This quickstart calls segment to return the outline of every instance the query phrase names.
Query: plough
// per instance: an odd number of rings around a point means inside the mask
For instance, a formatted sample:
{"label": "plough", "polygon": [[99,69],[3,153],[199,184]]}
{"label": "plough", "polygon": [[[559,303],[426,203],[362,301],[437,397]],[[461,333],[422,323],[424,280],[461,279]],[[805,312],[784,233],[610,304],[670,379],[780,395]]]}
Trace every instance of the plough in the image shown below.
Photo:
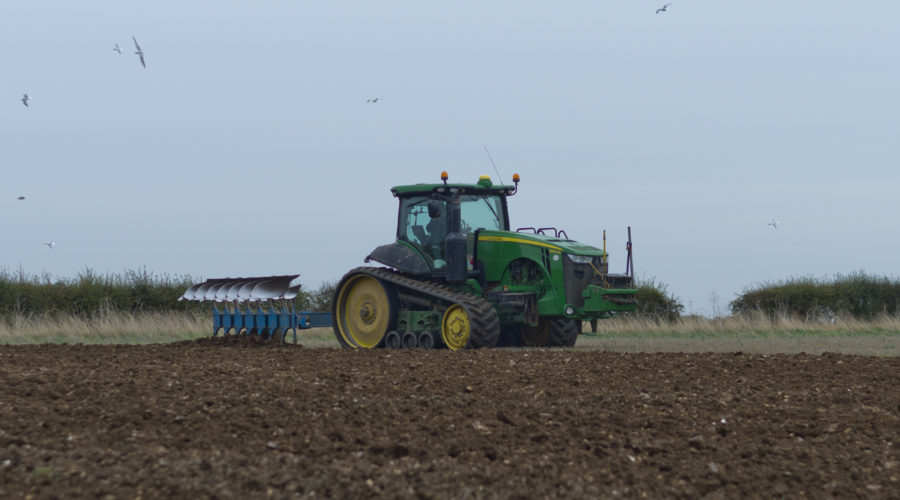
{"label": "plough", "polygon": [[[276,275],[278,276],[209,279],[204,282],[191,285],[178,300],[214,302],[212,314],[214,338],[221,332],[223,336],[232,335],[258,335],[266,339],[273,339],[283,343],[288,332],[293,333],[293,342],[297,343],[297,329],[306,329],[314,327],[332,327],[331,314],[326,312],[295,311],[292,300],[298,296],[300,285],[289,285],[300,275]],[[223,310],[218,310],[221,303]]]}

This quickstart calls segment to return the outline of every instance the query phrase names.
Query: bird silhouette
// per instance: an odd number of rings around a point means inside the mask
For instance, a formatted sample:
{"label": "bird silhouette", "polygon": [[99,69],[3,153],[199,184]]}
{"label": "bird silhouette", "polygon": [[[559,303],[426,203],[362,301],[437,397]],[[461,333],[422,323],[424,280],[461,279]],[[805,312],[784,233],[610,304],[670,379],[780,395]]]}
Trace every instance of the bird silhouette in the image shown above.
{"label": "bird silhouette", "polygon": [[26,107],[29,107],[29,102],[31,99],[31,97],[26,93],[22,96],[21,100]]}
{"label": "bird silhouette", "polygon": [[44,243],[51,251],[56,244],[54,241],[48,241]]}
{"label": "bird silhouette", "polygon": [[656,14],[660,13],[661,12],[666,12],[668,11],[668,7],[672,5],[671,3],[668,3],[664,5],[656,10]]}
{"label": "bird silhouette", "polygon": [[136,50],[134,53],[138,55],[140,59],[142,66],[146,69],[145,59],[144,57],[144,53],[143,51],[136,40],[136,39],[133,35],[133,39]]}
{"label": "bird silhouette", "polygon": [[780,223],[780,222],[773,218],[768,224],[768,226],[771,226],[772,228],[777,230]]}
{"label": "bird silhouette", "polygon": [[118,43],[115,43],[114,49],[112,50],[121,55],[122,53],[121,48],[120,48]]}
{"label": "bird silhouette", "polygon": [[19,200],[25,200],[27,196],[21,195],[16,198]]}
{"label": "bird silhouette", "polygon": [[380,99],[381,98],[377,97],[372,99],[367,99],[367,102],[370,103],[377,103]]}

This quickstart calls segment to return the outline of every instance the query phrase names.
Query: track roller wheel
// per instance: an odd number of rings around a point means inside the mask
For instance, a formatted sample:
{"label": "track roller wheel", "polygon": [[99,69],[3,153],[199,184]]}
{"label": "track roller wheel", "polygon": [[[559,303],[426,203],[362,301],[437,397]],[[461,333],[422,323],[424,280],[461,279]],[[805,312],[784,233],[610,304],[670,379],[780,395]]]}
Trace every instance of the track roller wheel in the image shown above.
{"label": "track roller wheel", "polygon": [[445,311],[441,324],[441,336],[443,341],[450,350],[457,350],[465,348],[469,341],[472,329],[469,315],[465,308],[458,304],[454,304]]}
{"label": "track roller wheel", "polygon": [[575,345],[580,329],[580,322],[572,319],[550,319],[549,344],[552,347],[557,346],[566,347],[570,347]]}
{"label": "track roller wheel", "polygon": [[385,337],[384,340],[384,345],[386,348],[397,349],[401,348],[401,338],[400,334],[396,331],[391,330]]}
{"label": "track roller wheel", "polygon": [[361,348],[373,348],[383,345],[384,338],[395,321],[396,304],[393,288],[370,275],[347,273],[337,287],[332,307],[333,327],[337,339],[344,347]]}
{"label": "track roller wheel", "polygon": [[435,338],[433,333],[427,330],[419,333],[418,336],[418,346],[423,349],[430,349],[434,348],[435,344]]}
{"label": "track roller wheel", "polygon": [[411,331],[407,331],[402,335],[401,339],[401,343],[403,348],[408,349],[416,348],[418,345],[418,339],[416,333]]}

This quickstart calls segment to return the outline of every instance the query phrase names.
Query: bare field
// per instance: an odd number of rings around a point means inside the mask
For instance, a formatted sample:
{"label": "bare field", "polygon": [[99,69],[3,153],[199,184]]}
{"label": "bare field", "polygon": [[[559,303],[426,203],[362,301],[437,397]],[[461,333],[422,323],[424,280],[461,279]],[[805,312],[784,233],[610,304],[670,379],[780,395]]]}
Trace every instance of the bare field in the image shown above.
{"label": "bare field", "polygon": [[900,358],[839,355],[644,354],[573,350],[350,350],[271,345],[244,338],[221,338],[162,345],[0,345],[0,497],[284,498],[289,497],[388,498],[625,498],[844,497],[891,498],[900,497]]}

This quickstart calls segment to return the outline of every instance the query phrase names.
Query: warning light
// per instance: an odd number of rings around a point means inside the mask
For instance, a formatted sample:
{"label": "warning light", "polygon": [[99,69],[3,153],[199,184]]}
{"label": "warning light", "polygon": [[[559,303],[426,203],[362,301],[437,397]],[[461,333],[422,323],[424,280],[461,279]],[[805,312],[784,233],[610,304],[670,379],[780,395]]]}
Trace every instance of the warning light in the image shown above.
{"label": "warning light", "polygon": [[513,176],[513,182],[516,183],[520,182],[520,177],[518,173],[515,173]]}
{"label": "warning light", "polygon": [[441,174],[441,180],[445,182],[448,180],[448,175],[446,171],[442,171]]}

